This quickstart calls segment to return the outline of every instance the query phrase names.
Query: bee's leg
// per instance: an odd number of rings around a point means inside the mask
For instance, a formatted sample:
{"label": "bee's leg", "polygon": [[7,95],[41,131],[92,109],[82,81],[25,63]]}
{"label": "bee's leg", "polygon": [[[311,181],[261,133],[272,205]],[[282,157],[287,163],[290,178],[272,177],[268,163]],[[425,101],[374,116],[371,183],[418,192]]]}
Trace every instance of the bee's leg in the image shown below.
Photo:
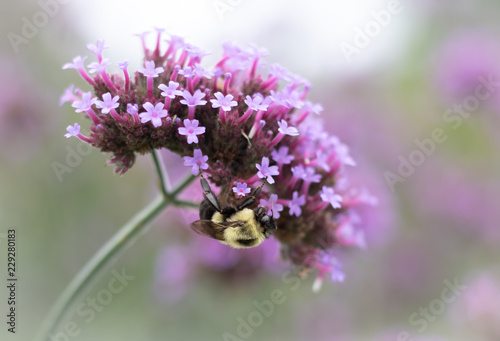
{"label": "bee's leg", "polygon": [[241,202],[237,207],[238,210],[241,210],[254,204],[256,200],[256,198],[260,193],[264,184],[261,185],[255,189],[251,196],[248,197]]}
{"label": "bee's leg", "polygon": [[222,212],[219,202],[217,198],[212,191],[210,186],[207,180],[202,176],[201,177],[200,182],[202,188],[204,192],[204,196],[210,203],[218,212]]}

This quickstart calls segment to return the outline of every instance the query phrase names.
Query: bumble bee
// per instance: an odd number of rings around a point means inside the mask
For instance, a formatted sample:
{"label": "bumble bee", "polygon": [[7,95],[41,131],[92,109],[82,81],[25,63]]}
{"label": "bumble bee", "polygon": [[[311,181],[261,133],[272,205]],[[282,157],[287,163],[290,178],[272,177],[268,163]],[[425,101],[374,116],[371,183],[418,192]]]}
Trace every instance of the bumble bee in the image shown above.
{"label": "bumble bee", "polygon": [[204,198],[200,205],[199,215],[201,219],[191,223],[191,228],[198,234],[219,240],[222,243],[230,246],[234,248],[248,248],[255,247],[261,244],[265,239],[269,237],[276,228],[276,224],[272,216],[267,215],[265,207],[259,207],[253,210],[248,208],[255,203],[257,197],[261,191],[262,185],[256,188],[252,194],[235,207],[228,205],[222,209],[218,199],[212,191],[206,179],[203,176],[200,181],[204,194]]}

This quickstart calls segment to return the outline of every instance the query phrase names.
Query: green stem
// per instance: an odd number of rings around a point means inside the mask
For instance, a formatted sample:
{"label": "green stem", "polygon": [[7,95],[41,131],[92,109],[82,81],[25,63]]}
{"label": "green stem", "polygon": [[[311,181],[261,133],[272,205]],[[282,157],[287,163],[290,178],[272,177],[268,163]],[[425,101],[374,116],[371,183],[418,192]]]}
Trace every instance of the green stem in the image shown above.
{"label": "green stem", "polygon": [[195,203],[179,200],[177,199],[177,195],[191,183],[196,178],[190,174],[172,193],[167,192],[165,185],[165,180],[161,165],[161,161],[155,150],[152,155],[159,178],[161,193],[157,198],[136,215],[127,223],[106,243],[101,248],[78,273],[59,297],[50,311],[40,329],[36,339],[41,341],[49,339],[50,335],[57,327],[61,320],[77,298],[88,288],[91,282],[95,279],[102,269],[120,254],[124,250],[135,242],[141,234],[146,232],[152,220],[169,205],[184,207],[199,207]]}
{"label": "green stem", "polygon": [[159,151],[154,149],[152,151],[152,155],[155,167],[158,173],[159,187],[164,197],[169,197],[169,189],[167,188],[168,176],[166,173],[164,166],[164,161],[163,163],[162,157]]}

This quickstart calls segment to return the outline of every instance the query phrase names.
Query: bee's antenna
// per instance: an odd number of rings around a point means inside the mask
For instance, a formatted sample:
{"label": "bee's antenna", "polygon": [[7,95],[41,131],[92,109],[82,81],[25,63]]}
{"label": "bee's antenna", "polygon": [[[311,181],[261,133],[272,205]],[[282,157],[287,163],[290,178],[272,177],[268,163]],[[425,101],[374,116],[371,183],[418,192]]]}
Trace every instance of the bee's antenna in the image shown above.
{"label": "bee's antenna", "polygon": [[208,182],[201,172],[200,171],[200,175],[201,179],[200,182],[202,189],[203,190],[205,199],[207,199],[210,203],[218,212],[222,212],[220,204],[217,198],[213,192],[212,191],[210,186]]}

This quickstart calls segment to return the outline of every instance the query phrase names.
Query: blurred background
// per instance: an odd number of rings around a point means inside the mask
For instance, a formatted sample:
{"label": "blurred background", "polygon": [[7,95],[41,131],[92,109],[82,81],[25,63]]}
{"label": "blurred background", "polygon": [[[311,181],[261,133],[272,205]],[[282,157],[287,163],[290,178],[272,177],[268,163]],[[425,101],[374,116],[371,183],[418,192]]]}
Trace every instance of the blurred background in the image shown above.
{"label": "blurred background", "polygon": [[[88,91],[75,70],[60,70],[77,55],[90,55],[85,46],[102,38],[112,47],[104,52],[113,63],[129,58],[133,71],[143,61],[140,40],[132,35],[159,27],[213,53],[203,63],[207,67],[217,60],[223,42],[254,43],[269,49],[268,64],[276,62],[312,81],[310,97],[324,106],[323,116],[328,130],[345,141],[358,165],[348,170],[379,199],[378,205],[361,213],[367,236],[367,248],[350,250],[343,258],[346,280],[342,283],[325,282],[319,294],[311,291],[314,276],[299,281],[290,274],[288,265],[280,261],[278,247],[272,239],[256,250],[236,251],[221,247],[217,242],[195,237],[187,228],[197,211],[169,209],[156,220],[152,229],[122,255],[77,303],[52,340],[366,340],[389,341],[458,340],[500,340],[500,157],[500,94],[496,81],[500,79],[500,3],[496,1],[418,1],[360,0],[347,2],[238,0],[142,1],[25,0],[3,2],[0,24],[2,35],[0,50],[0,234],[1,261],[0,315],[8,314],[6,282],[6,230],[17,230],[18,322],[16,335],[7,332],[5,322],[0,329],[1,340],[31,340],[54,300],[90,257],[126,222],[156,195],[155,176],[150,158],[144,156],[122,177],[114,175],[112,167],[105,167],[107,156],[63,136],[67,125],[83,121],[68,104],[59,106],[59,97],[70,83]],[[283,292],[283,302],[261,321],[253,320],[258,303],[269,300],[275,290]],[[179,157],[164,153],[173,183],[189,172]],[[109,297],[105,295],[115,271],[130,275],[121,291]],[[196,188],[190,188],[185,195],[200,196]],[[107,303],[90,308],[94,298]],[[70,325],[74,335],[59,334]]]}

